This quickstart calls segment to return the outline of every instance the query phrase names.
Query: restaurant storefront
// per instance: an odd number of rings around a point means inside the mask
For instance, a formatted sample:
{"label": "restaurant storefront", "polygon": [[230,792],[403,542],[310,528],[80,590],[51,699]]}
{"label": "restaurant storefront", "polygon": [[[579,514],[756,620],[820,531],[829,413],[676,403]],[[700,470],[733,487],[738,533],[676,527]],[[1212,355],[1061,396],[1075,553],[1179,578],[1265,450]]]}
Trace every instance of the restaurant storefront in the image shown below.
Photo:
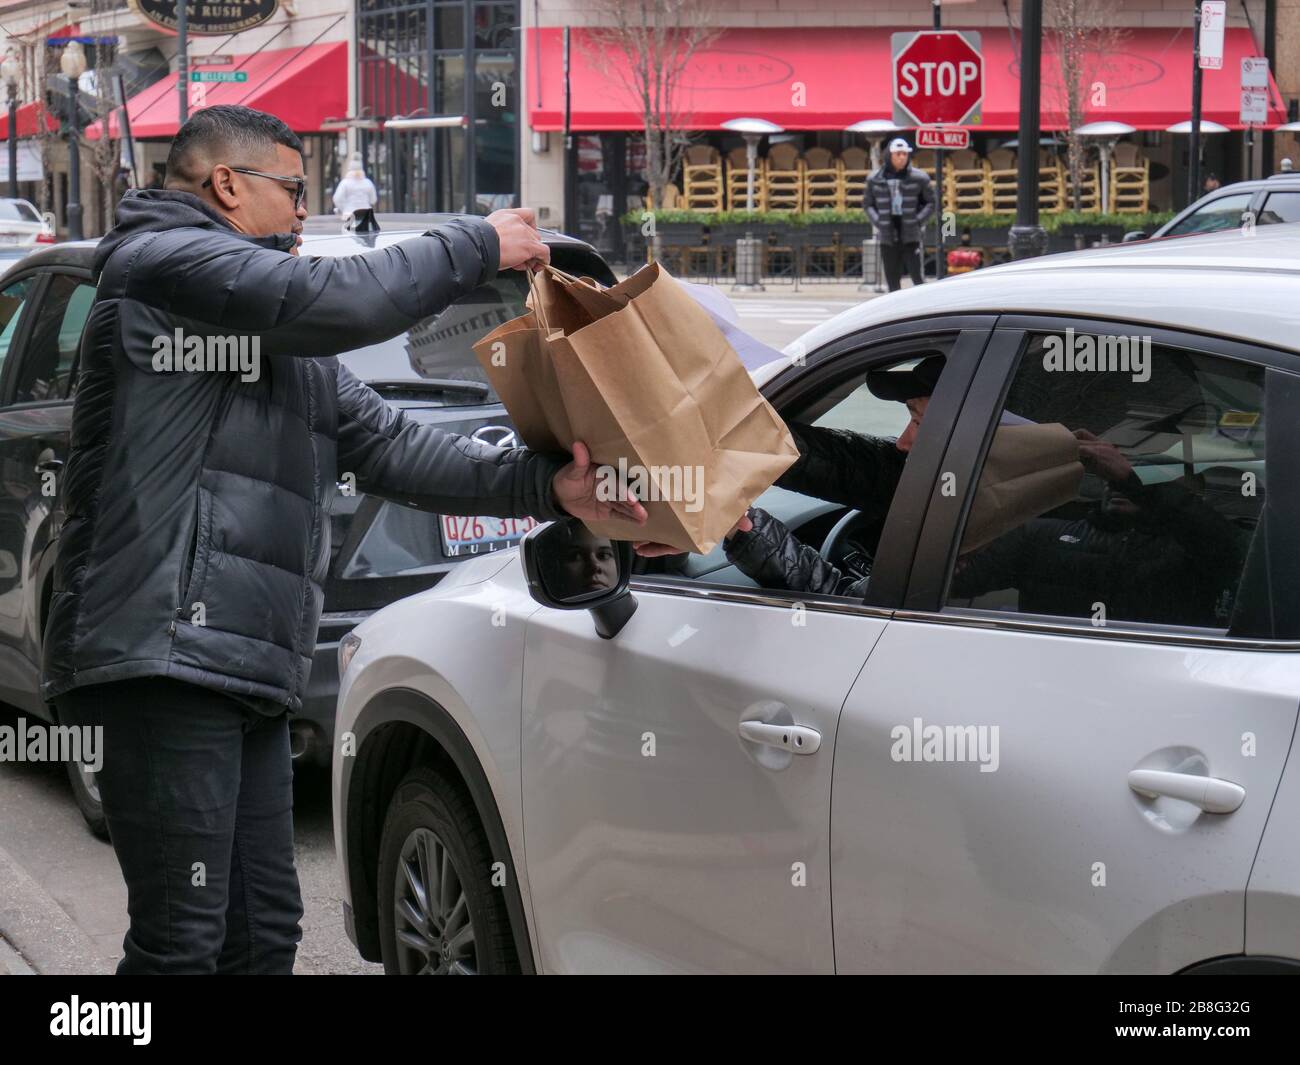
{"label": "restaurant storefront", "polygon": [[[892,117],[891,34],[910,25],[801,25],[729,26],[692,58],[679,92],[680,122],[700,160],[712,155],[724,176],[745,145],[742,138],[721,128],[726,120],[753,116],[775,123],[785,131],[765,138],[760,150],[763,165],[777,146],[805,173],[829,157],[832,169],[881,145],[845,128],[863,120]],[[524,193],[529,202],[552,203],[567,227],[617,259],[624,252],[628,229],[618,220],[644,204],[642,117],[627,84],[625,55],[601,49],[586,28],[568,31],[568,81],[565,76],[565,31],[560,24],[530,26],[525,36],[527,120],[535,149],[526,155]],[[1191,32],[1180,18],[1177,25],[1125,27],[1120,48],[1087,56],[1086,66],[1096,73],[1085,103],[1084,122],[1116,121],[1135,130],[1120,139],[1120,154],[1143,174],[1144,212],[1169,211],[1186,203],[1189,137],[1167,129],[1189,118],[1191,95]],[[1202,137],[1202,172],[1213,172],[1223,184],[1268,172],[1256,138],[1253,153],[1239,115],[1241,60],[1264,51],[1252,25],[1231,25],[1226,32],[1223,70],[1204,72],[1203,119],[1227,127],[1227,132]],[[977,24],[986,71],[981,123],[971,126],[970,172],[1014,168],[1019,120],[1019,29],[997,26],[990,20]],[[1042,109],[1043,151],[1061,160],[1066,110],[1057,54],[1051,46],[1044,48]],[[986,192],[963,200],[977,214],[1005,213],[1008,198]],[[1274,79],[1269,79],[1269,126],[1287,121],[1287,102]],[[573,141],[568,152],[535,150],[539,135],[562,142],[566,122]],[[1111,190],[1095,191],[1083,209],[1115,208]],[[1044,199],[1044,211],[1067,210],[1073,205],[1072,185],[1054,203]],[[840,199],[841,210],[861,207],[861,193]],[[552,3],[545,21],[563,22],[565,12]],[[1096,147],[1089,155],[1093,173],[1101,173]],[[686,184],[679,175],[674,191],[685,200]],[[721,210],[735,206],[723,195]]]}

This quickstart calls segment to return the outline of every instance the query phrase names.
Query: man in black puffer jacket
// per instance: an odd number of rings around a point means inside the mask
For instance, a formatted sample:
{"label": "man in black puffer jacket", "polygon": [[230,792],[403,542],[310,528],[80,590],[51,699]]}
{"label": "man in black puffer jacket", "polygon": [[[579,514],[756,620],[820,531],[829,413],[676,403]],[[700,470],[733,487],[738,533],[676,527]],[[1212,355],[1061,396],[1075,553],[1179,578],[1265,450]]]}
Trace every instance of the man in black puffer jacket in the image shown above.
{"label": "man in black puffer jacket", "polygon": [[575,443],[574,458],[489,446],[406,420],[333,357],[398,335],[506,269],[530,266],[549,257],[526,210],[453,221],[389,248],[351,257],[312,260],[296,256],[306,207],[301,143],[278,118],[245,108],[220,106],[198,111],[170,146],[167,188],[127,194],[94,259],[98,293],[84,333],[63,499],[66,512],[45,639],[42,688],[63,722],[102,726],[103,762],[97,780],[110,835],[127,883],[130,924],[118,972],[292,972],[302,907],[293,859],[291,769],[286,712],[302,707],[330,555],[329,508],[338,480],[352,473],[357,489],[414,507],[451,514],[645,518],[639,503],[600,503],[586,447]]}

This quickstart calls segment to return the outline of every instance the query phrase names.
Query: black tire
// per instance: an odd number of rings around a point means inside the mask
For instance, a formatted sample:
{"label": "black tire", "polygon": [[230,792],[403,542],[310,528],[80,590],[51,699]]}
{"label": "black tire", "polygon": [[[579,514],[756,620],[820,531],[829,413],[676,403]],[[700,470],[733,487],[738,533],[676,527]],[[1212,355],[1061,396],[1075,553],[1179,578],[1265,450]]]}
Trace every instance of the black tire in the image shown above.
{"label": "black tire", "polygon": [[69,760],[65,764],[73,796],[91,833],[101,840],[108,842],[110,838],[107,824],[94,779],[95,773],[83,772],[82,763]]}
{"label": "black tire", "polygon": [[[520,969],[502,887],[492,885],[492,853],[472,801],[464,789],[441,772],[429,767],[416,767],[399,784],[387,812],[380,842],[378,902],[382,957],[387,974],[421,973],[455,975],[520,973]],[[440,868],[445,888],[438,903],[428,890],[431,868]]]}

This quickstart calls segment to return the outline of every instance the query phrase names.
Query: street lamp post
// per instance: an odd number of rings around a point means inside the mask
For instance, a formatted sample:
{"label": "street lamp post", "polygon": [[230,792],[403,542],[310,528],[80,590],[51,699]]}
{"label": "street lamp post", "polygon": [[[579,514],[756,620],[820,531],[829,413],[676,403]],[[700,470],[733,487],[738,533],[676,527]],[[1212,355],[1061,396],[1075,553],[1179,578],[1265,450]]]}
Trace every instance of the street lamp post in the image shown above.
{"label": "street lamp post", "polygon": [[[754,209],[755,177],[758,147],[763,136],[783,132],[783,128],[767,120],[754,118],[740,118],[723,121],[721,127],[741,134],[746,144],[748,173],[747,178],[747,213],[753,214]],[[761,282],[762,270],[762,241],[753,237],[752,233],[747,233],[745,237],[737,240],[736,257],[736,276],[735,291],[761,292],[765,290]]]}
{"label": "street lamp post", "polygon": [[0,75],[7,87],[8,121],[8,160],[9,196],[16,199],[19,195],[17,172],[18,168],[17,153],[18,142],[17,123],[17,110],[19,65],[10,52],[0,64]]}
{"label": "street lamp post", "polygon": [[79,141],[77,124],[78,80],[86,68],[85,54],[80,43],[74,40],[66,45],[60,58],[60,68],[68,80],[69,101],[68,110],[69,180],[68,200],[66,207],[68,240],[83,240],[82,217],[82,207],[80,201],[80,176]]}

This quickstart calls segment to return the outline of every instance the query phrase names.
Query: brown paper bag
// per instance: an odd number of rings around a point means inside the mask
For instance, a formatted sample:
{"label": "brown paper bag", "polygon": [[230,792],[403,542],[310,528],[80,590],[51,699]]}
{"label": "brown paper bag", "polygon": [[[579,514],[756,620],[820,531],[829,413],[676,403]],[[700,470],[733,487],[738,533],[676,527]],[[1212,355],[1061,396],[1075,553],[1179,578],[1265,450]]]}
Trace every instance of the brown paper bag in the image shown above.
{"label": "brown paper bag", "polygon": [[759,394],[742,363],[711,318],[661,266],[654,263],[609,290],[549,267],[533,276],[528,314],[496,329],[473,347],[526,444],[538,450],[571,450],[575,439],[585,442],[611,491],[621,476],[646,507],[650,520],[643,526],[622,518],[587,523],[593,533],[613,539],[652,540],[690,551],[707,552],[728,532],[752,501],[798,458],[797,449],[779,416]]}
{"label": "brown paper bag", "polygon": [[978,548],[1050,510],[1076,498],[1083,473],[1077,438],[1060,423],[999,426],[996,430],[971,509],[961,547],[962,553]]}

